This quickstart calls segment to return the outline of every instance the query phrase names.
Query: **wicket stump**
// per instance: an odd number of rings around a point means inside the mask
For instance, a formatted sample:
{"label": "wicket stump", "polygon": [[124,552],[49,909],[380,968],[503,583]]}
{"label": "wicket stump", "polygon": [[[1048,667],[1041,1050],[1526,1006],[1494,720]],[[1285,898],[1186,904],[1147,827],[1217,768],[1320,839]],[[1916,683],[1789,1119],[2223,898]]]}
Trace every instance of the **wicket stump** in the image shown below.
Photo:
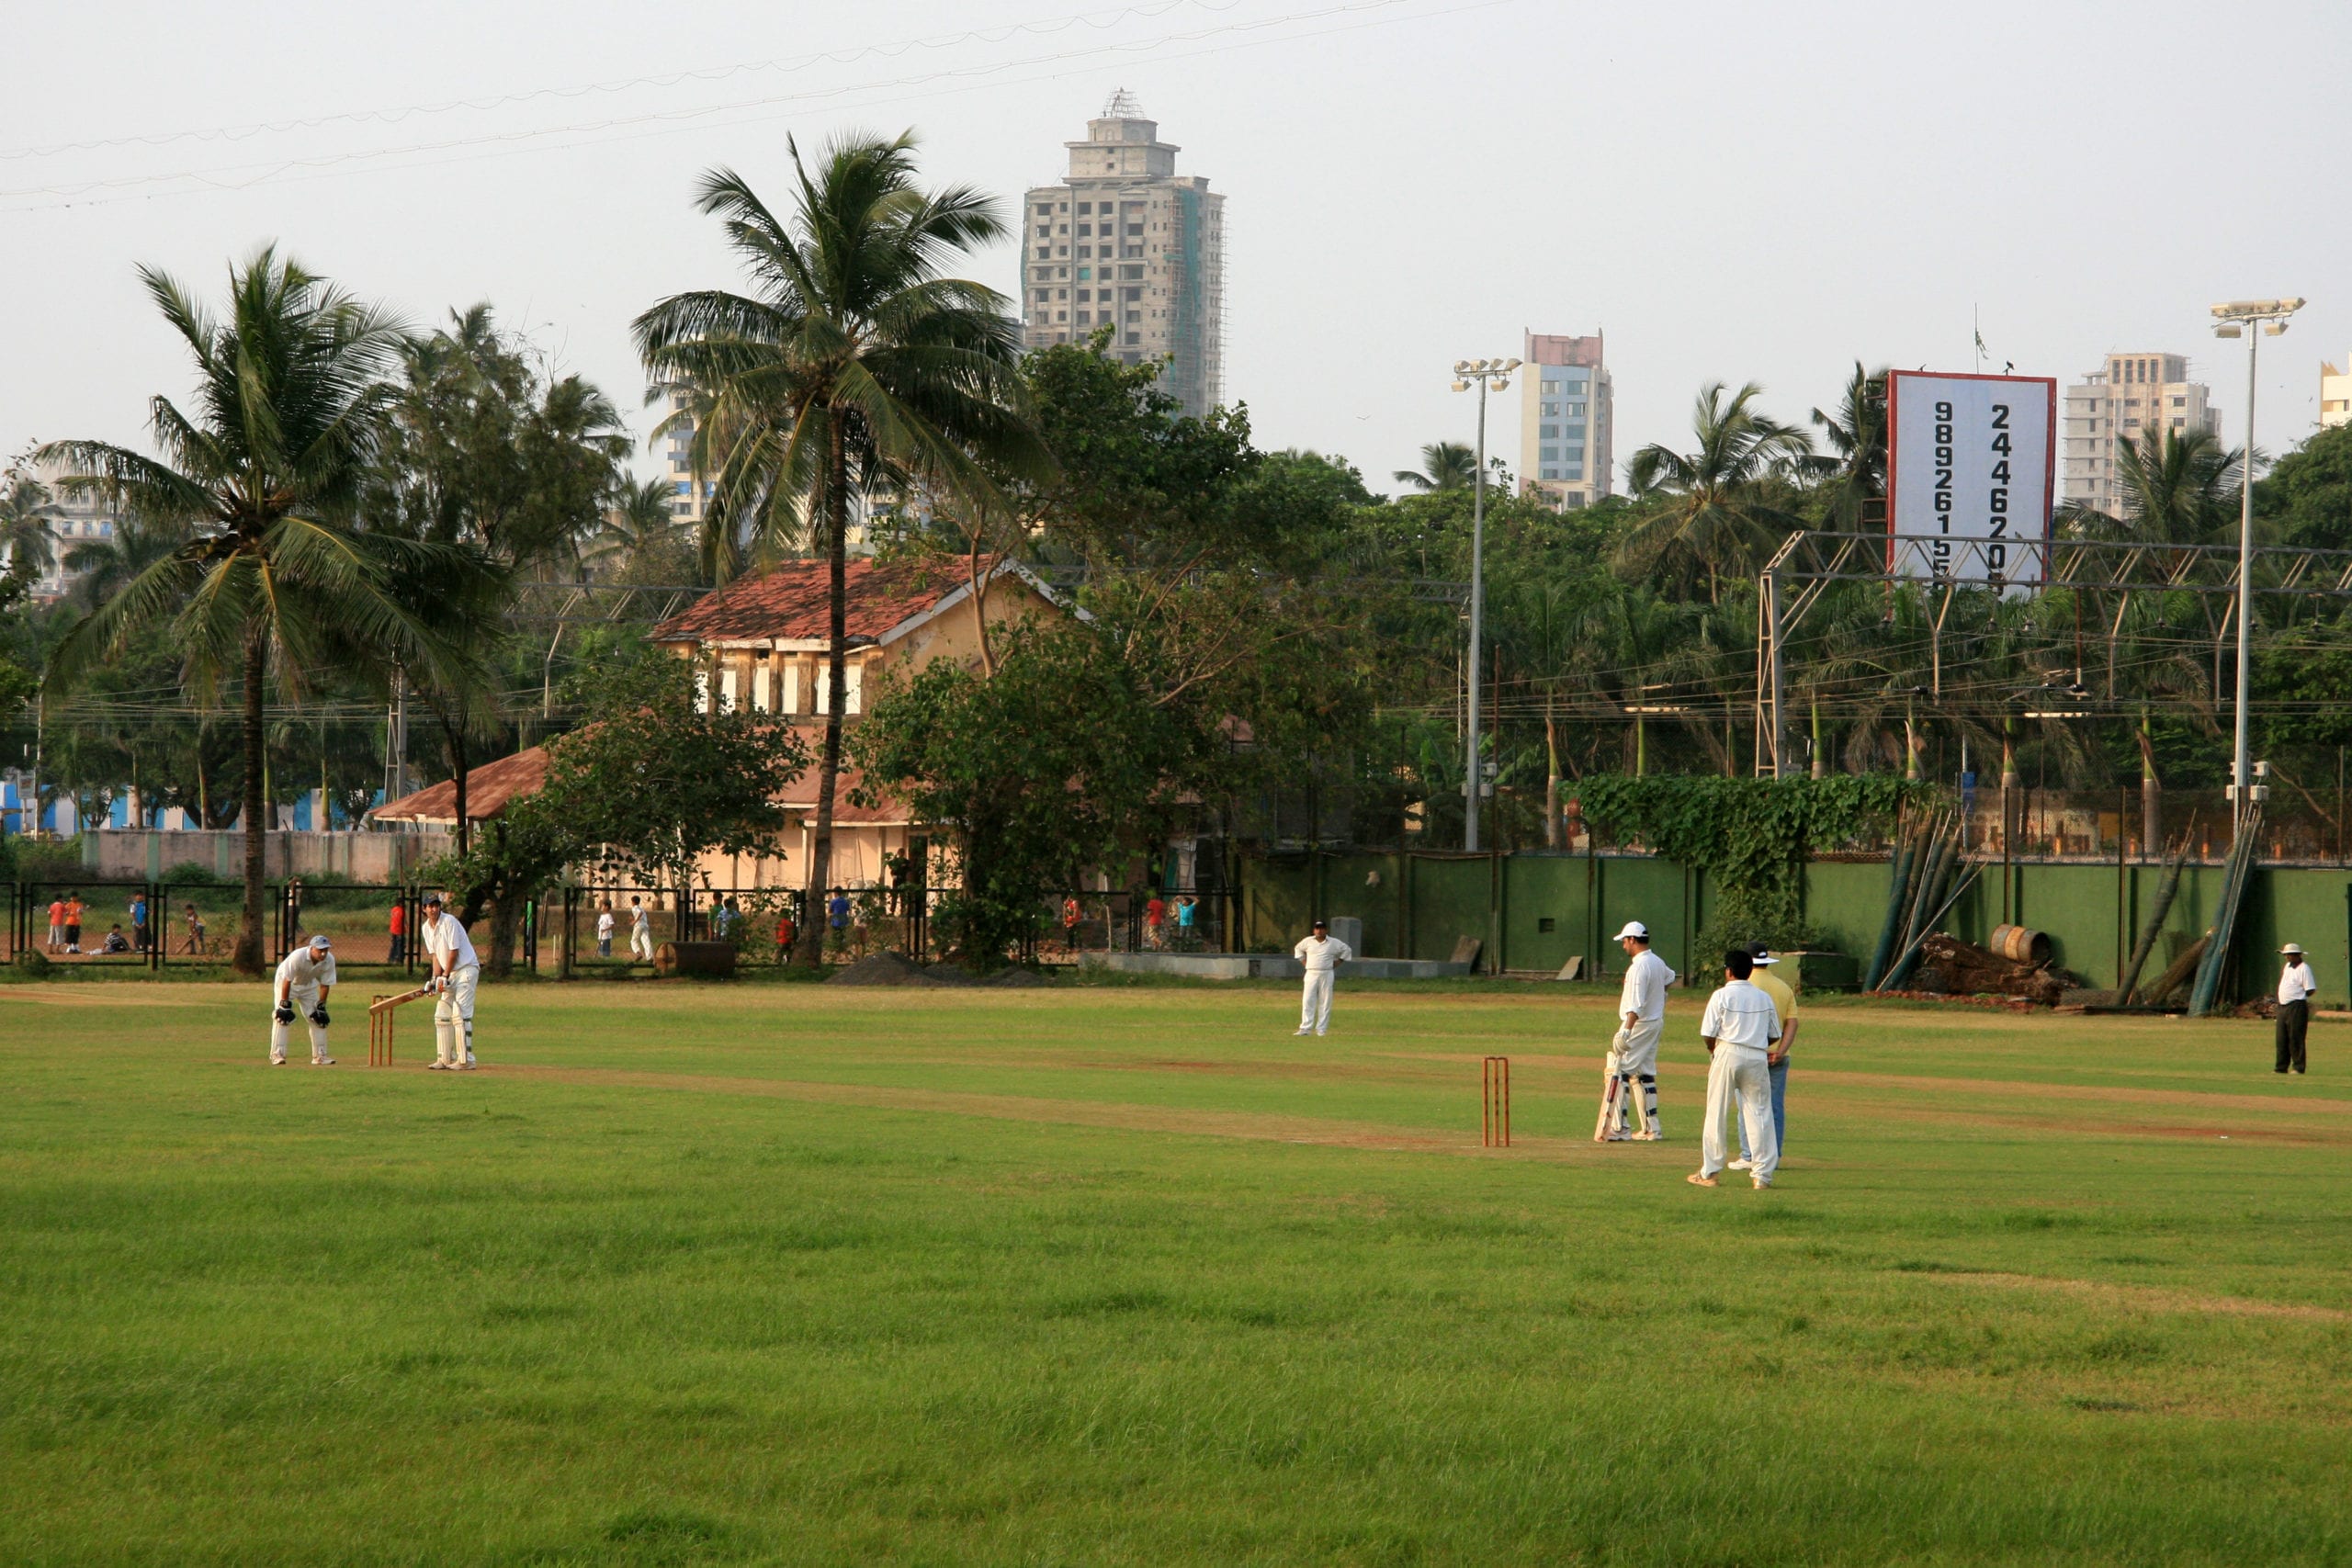
{"label": "wicket stump", "polygon": [[1511,1143],[1510,1058],[1489,1055],[1483,1059],[1482,1086],[1483,1101],[1482,1145],[1488,1147],[1510,1147]]}
{"label": "wicket stump", "polygon": [[394,1000],[390,996],[379,995],[372,998],[368,1011],[369,1026],[369,1052],[368,1064],[371,1067],[393,1066],[393,1030],[395,1012],[394,1007],[384,1005]]}

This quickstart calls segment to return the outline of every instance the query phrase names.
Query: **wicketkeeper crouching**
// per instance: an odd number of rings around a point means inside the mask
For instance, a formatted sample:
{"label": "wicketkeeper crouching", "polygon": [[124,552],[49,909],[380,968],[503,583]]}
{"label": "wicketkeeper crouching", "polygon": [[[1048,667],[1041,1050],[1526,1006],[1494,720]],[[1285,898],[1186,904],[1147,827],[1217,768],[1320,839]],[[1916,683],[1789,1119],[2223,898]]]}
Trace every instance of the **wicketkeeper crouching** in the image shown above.
{"label": "wicketkeeper crouching", "polygon": [[325,1004],[336,979],[331,940],[319,933],[282,960],[276,972],[273,987],[273,1013],[269,1059],[272,1066],[286,1065],[290,1029],[300,1013],[308,1020],[313,1066],[334,1065],[328,1049],[329,1015]]}
{"label": "wicketkeeper crouching", "polygon": [[443,897],[435,894],[425,900],[422,936],[433,974],[428,985],[437,993],[435,1010],[437,1057],[428,1066],[431,1070],[474,1070],[476,1064],[472,1043],[472,1019],[480,969],[477,955],[462,923],[445,908]]}

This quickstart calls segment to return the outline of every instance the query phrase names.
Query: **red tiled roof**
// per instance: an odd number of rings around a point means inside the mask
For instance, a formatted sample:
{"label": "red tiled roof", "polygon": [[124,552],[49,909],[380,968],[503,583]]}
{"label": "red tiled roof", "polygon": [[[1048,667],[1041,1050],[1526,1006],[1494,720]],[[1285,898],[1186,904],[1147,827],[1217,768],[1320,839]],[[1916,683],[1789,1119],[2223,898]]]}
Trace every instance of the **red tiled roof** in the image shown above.
{"label": "red tiled roof", "polygon": [[[537,793],[544,784],[549,758],[544,747],[535,747],[468,771],[467,817],[477,821],[493,818],[515,799]],[[376,808],[370,815],[382,820],[456,821],[456,785],[454,780],[439,783]]]}
{"label": "red tiled roof", "polygon": [[[715,592],[681,615],[655,627],[650,637],[657,642],[746,641],[763,639],[821,641],[829,637],[828,566],[822,559],[790,562]],[[874,641],[902,623],[933,609],[969,581],[964,560],[915,560],[879,565],[868,558],[854,558],[846,565],[846,629],[851,642]]]}

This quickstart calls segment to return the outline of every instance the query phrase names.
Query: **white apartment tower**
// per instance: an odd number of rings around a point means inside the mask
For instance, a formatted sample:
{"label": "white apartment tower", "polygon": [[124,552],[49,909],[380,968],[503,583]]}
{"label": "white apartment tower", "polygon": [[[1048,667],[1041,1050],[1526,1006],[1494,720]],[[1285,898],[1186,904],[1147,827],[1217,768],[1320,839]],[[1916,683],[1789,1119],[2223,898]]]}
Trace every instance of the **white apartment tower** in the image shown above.
{"label": "white apartment tower", "polygon": [[[2323,429],[2352,424],[2352,374],[2338,370],[2335,365],[2323,362],[2318,424]],[[2346,355],[2346,370],[2352,370],[2352,355]]]}
{"label": "white apartment tower", "polygon": [[2061,504],[2087,507],[2113,516],[2122,502],[2116,461],[2118,438],[2129,435],[2136,442],[2149,436],[2181,435],[2199,430],[2219,434],[2219,412],[2211,406],[2209,387],[2189,379],[2187,356],[2156,353],[2115,353],[2108,355],[2103,367],[2066,389],[2062,418]]}
{"label": "white apartment tower", "polygon": [[1604,362],[1602,335],[1586,337],[1534,333],[1525,333],[1521,376],[1521,418],[1519,475],[1521,493],[1542,498],[1556,509],[1582,508],[1610,495],[1613,463],[1611,378]]}
{"label": "white apartment tower", "polygon": [[1205,414],[1221,401],[1224,270],[1223,195],[1210,192],[1206,178],[1175,174],[1176,146],[1158,141],[1158,127],[1122,89],[1089,124],[1086,141],[1069,142],[1069,173],[1061,184],[1031,188],[1025,197],[1023,250],[1023,343],[1032,348],[1087,340],[1098,328],[1111,326],[1110,353],[1126,363],[1163,362],[1162,383],[1190,414]]}

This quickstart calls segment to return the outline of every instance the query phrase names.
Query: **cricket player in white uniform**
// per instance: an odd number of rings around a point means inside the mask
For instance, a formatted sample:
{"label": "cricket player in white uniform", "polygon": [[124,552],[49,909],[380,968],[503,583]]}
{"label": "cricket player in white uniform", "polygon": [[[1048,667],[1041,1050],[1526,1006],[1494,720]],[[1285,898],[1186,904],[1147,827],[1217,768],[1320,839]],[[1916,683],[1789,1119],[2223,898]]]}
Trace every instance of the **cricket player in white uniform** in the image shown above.
{"label": "cricket player in white uniform", "polygon": [[435,1007],[436,1059],[428,1065],[430,1070],[474,1070],[476,1064],[472,1044],[472,1023],[480,963],[465,928],[437,895],[426,899],[422,936],[432,970],[429,983],[437,993]]}
{"label": "cricket player in white uniform", "polygon": [[654,944],[650,934],[650,915],[639,897],[632,897],[630,911],[631,925],[630,950],[633,960],[650,963],[655,959]]}
{"label": "cricket player in white uniform", "polygon": [[1301,1021],[1296,1035],[1323,1035],[1328,1034],[1335,966],[1356,956],[1345,942],[1330,938],[1327,922],[1318,919],[1312,923],[1311,934],[1295,946],[1294,956],[1301,962],[1305,973]]}
{"label": "cricket player in white uniform", "polygon": [[337,979],[330,939],[320,933],[288,955],[277,967],[273,983],[273,1013],[269,1060],[271,1066],[286,1066],[290,1030],[299,1014],[307,1018],[314,1067],[334,1065],[327,1047],[329,1017],[325,1003]]}
{"label": "cricket player in white uniform", "polygon": [[[1645,924],[1630,920],[1618,934],[1619,944],[1631,959],[1622,987],[1616,1031],[1604,1067],[1604,1093],[1594,1141],[1659,1141],[1663,1135],[1658,1115],[1656,1068],[1657,1046],[1663,1032],[1666,991],[1679,977],[1652,950]],[[1638,1087],[1643,1131],[1632,1134],[1627,1128]]]}
{"label": "cricket player in white uniform", "polygon": [[1750,983],[1754,957],[1747,949],[1736,948],[1725,954],[1725,983],[1709,998],[1700,1030],[1711,1056],[1701,1169],[1685,1179],[1693,1185],[1713,1188],[1729,1157],[1725,1122],[1732,1101],[1736,1100],[1747,1143],[1752,1153],[1750,1173],[1757,1190],[1770,1188],[1779,1159],[1777,1131],[1771,1114],[1769,1055],[1782,1029],[1772,997]]}

